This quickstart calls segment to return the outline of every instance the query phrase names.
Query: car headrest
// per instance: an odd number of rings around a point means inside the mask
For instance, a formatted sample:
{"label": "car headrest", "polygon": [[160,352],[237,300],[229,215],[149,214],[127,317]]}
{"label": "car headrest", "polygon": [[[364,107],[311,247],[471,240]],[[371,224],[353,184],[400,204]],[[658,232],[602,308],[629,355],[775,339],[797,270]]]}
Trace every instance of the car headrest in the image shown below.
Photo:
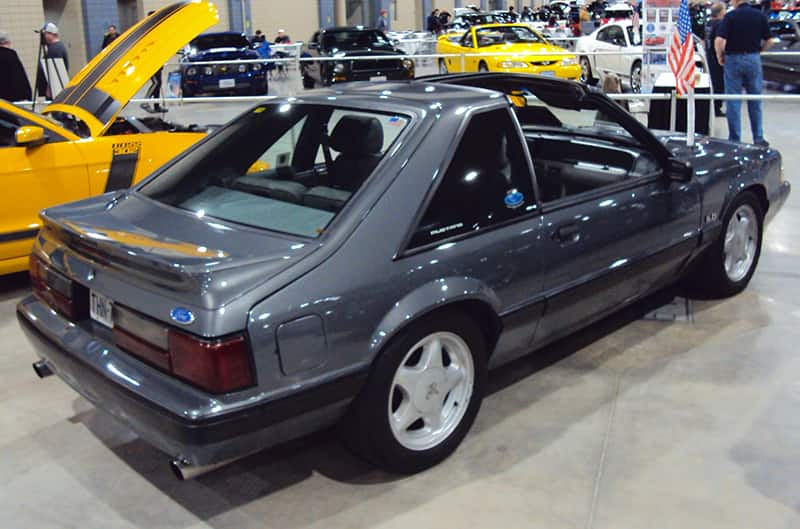
{"label": "car headrest", "polygon": [[372,155],[379,154],[383,146],[383,131],[380,121],[374,117],[351,115],[345,115],[338,122],[330,138],[330,147],[342,154],[361,155]]}

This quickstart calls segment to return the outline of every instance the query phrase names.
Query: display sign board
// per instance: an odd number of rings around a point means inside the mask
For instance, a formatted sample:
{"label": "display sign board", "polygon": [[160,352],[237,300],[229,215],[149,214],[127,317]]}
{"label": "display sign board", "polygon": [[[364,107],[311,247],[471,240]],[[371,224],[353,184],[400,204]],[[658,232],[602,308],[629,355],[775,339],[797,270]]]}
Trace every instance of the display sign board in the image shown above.
{"label": "display sign board", "polygon": [[670,39],[680,5],[680,0],[642,0],[642,30],[643,52],[642,91],[646,93],[652,93],[657,80],[663,73],[671,71],[667,63],[667,53]]}

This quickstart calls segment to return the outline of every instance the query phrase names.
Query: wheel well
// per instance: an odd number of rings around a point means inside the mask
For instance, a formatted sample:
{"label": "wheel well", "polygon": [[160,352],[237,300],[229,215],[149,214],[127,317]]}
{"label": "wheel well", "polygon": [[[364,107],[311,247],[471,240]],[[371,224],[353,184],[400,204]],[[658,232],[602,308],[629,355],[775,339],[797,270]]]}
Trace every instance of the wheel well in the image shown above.
{"label": "wheel well", "polygon": [[767,197],[766,191],[763,185],[757,184],[747,187],[742,191],[749,191],[756,195],[762,208],[762,212],[765,216],[769,208],[769,201]]}
{"label": "wheel well", "polygon": [[480,328],[486,340],[487,350],[490,358],[502,330],[502,323],[499,317],[492,307],[488,303],[477,300],[464,300],[449,304],[435,311],[444,310],[452,310],[461,311],[473,320]]}

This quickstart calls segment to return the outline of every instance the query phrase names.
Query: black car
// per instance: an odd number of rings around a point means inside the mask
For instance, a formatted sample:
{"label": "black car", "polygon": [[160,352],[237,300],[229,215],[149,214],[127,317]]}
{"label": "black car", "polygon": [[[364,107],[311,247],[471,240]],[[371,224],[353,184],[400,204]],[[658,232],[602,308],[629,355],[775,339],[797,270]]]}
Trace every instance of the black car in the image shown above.
{"label": "black car", "polygon": [[216,61],[252,60],[259,59],[259,53],[252,48],[244,33],[235,32],[205,33],[192,40],[181,60],[181,85],[183,96],[188,97],[202,93],[233,93],[249,95],[263,95],[268,93],[267,63],[245,62],[238,64],[226,62],[214,63]]}
{"label": "black car", "polygon": [[[767,55],[762,58],[763,71],[765,79],[781,83],[792,84],[800,84],[800,56],[773,56]],[[770,51],[787,52],[800,52],[800,26],[797,20],[770,20],[769,27],[774,39],[774,43]]]}
{"label": "black car", "polygon": [[[381,81],[414,79],[415,63],[405,56],[405,52],[395,47],[389,38],[379,29],[359,27],[339,27],[321,30],[312,36],[301,56],[306,57],[337,58],[342,60],[311,61],[300,63],[304,88],[312,88],[350,81],[367,80]],[[375,59],[349,60],[348,57],[375,57]]]}

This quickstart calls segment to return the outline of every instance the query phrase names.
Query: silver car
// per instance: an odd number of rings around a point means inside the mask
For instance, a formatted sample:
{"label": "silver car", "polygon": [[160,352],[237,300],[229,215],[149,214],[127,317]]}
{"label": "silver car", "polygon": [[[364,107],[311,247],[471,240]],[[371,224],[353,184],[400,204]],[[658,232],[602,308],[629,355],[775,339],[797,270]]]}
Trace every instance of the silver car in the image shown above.
{"label": "silver car", "polygon": [[436,77],[415,82],[363,83],[265,102],[246,112],[134,188],[46,210],[31,260],[32,295],[18,304],[19,319],[42,359],[33,365],[42,377],[55,372],[70,386],[170,456],[178,476],[189,477],[264,448],[341,421],[348,444],[371,461],[395,472],[417,472],[439,462],[453,452],[469,430],[484,396],[488,369],[533,351],[699,269],[703,284],[715,295],[732,295],[744,289],[756,269],[765,222],[774,216],[790,193],[777,151],[703,137],[690,149],[681,134],[654,134],[601,93],[573,82],[529,76],[489,74]]}

